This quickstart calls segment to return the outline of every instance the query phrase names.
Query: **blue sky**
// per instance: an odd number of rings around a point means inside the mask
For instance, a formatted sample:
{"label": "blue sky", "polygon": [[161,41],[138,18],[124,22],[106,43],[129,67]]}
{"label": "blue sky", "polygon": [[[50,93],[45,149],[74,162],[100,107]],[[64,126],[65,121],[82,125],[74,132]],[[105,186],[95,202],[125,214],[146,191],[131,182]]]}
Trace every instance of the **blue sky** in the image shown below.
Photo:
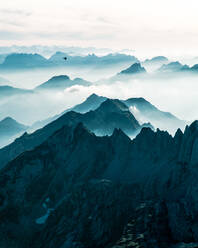
{"label": "blue sky", "polygon": [[113,0],[71,0],[7,0],[1,2],[0,9],[0,45],[10,45],[14,44],[23,45],[41,44],[46,45],[68,45],[87,46],[106,47],[118,49],[126,48],[144,51],[153,50],[163,51],[167,50],[171,53],[194,53],[198,52],[197,44],[198,42],[198,17],[197,13],[198,9],[198,0]]}

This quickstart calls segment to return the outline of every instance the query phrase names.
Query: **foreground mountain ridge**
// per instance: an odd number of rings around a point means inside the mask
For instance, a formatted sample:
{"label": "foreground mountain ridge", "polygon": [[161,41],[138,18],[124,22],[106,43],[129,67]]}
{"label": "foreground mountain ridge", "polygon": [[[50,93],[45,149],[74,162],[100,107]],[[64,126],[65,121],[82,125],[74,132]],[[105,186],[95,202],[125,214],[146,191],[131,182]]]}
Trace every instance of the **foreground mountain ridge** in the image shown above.
{"label": "foreground mountain ridge", "polygon": [[[27,151],[12,161],[0,171],[1,199],[0,213],[3,218],[0,225],[1,235],[0,243],[2,247],[10,247],[13,243],[15,248],[29,247],[56,247],[80,247],[85,248],[98,247],[111,247],[121,238],[127,225],[131,225],[131,235],[122,247],[134,243],[134,247],[139,247],[141,241],[142,247],[170,247],[176,244],[185,243],[194,243],[198,241],[196,220],[197,204],[196,190],[198,179],[197,167],[198,161],[197,151],[198,127],[198,120],[187,126],[183,134],[179,129],[174,137],[165,132],[159,130],[155,132],[148,128],[144,128],[134,140],[130,140],[121,130],[115,129],[112,136],[98,137],[85,128],[81,122],[75,127],[64,126],[53,134],[42,144],[31,151]],[[12,239],[7,238],[8,233],[12,233]],[[132,223],[137,220],[138,226]]]}

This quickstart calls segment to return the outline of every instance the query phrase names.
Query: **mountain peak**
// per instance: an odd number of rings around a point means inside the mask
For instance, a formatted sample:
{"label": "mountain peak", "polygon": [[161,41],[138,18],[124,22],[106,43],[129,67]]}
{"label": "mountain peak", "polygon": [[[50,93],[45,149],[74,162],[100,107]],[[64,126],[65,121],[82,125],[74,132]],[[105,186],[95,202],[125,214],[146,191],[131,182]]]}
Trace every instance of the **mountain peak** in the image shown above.
{"label": "mountain peak", "polygon": [[94,99],[99,97],[101,97],[94,93],[87,97],[87,101],[89,99]]}
{"label": "mountain peak", "polygon": [[118,110],[121,111],[129,111],[127,106],[121,101],[117,99],[108,99],[104,101],[99,108],[100,110],[104,110],[105,112],[109,111],[113,112],[117,112]]}
{"label": "mountain peak", "polygon": [[50,79],[47,81],[51,81],[64,80],[70,80],[69,76],[65,75],[57,75],[59,76],[54,76]]}
{"label": "mountain peak", "polygon": [[12,127],[19,126],[17,127],[21,126],[19,127],[24,127],[25,129],[25,126],[19,123],[14,119],[10,117],[8,117],[4,118],[4,119],[0,121],[0,125]]}
{"label": "mountain peak", "polygon": [[13,118],[9,117],[7,117],[5,118],[0,122],[16,122]]}
{"label": "mountain peak", "polygon": [[133,64],[128,68],[120,72],[122,74],[130,74],[141,73],[145,73],[146,71],[144,67],[142,67],[140,63],[135,63]]}

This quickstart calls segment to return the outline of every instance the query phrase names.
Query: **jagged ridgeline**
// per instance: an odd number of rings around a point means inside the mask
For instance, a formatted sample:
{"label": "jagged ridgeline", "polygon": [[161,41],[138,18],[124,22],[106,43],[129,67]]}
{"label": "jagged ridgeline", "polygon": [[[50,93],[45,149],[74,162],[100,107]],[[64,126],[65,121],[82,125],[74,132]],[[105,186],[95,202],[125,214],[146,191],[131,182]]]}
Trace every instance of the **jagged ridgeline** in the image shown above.
{"label": "jagged ridgeline", "polygon": [[[32,134],[25,134],[10,145],[0,150],[1,157],[0,186],[0,247],[25,248],[29,247],[42,248],[77,248],[109,247],[113,248],[136,247],[195,247],[198,240],[197,210],[198,162],[198,125],[197,121],[186,127],[184,134],[179,128],[174,137],[167,132],[158,130],[154,131],[150,128],[142,128],[135,118],[128,110],[127,105],[120,101],[107,99],[94,111],[82,114],[73,111],[67,112],[43,128]],[[88,129],[94,129],[98,121],[98,113],[101,126],[109,127],[111,132],[105,136],[97,136]],[[136,138],[132,140],[120,129],[114,128],[117,124],[128,133],[133,130],[128,128],[128,122],[134,130],[141,129]],[[118,123],[108,122],[107,114],[112,116],[112,112],[123,121]],[[89,122],[89,114],[92,118]],[[102,122],[102,117],[106,122]]]}

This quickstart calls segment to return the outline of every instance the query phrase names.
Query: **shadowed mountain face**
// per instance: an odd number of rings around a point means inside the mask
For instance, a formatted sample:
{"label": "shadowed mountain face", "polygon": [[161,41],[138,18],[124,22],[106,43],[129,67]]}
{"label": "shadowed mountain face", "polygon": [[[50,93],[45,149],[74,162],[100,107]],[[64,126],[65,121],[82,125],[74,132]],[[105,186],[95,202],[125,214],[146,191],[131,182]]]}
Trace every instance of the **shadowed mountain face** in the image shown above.
{"label": "shadowed mountain face", "polygon": [[[186,122],[184,121],[179,119],[170,113],[169,112],[165,112],[160,110],[143,98],[130,98],[126,100],[119,100],[122,102],[127,106],[129,110],[133,115],[142,125],[145,123],[151,123],[155,128],[159,128],[165,130],[167,130],[173,133],[179,128],[184,129]],[[102,102],[103,102],[108,99],[108,98],[96,95],[97,94],[92,94],[82,103],[75,106],[65,111],[59,115],[50,118],[39,122],[35,123],[32,127],[34,130],[40,127],[42,127],[55,120],[59,117],[65,113],[69,111],[73,111],[81,113],[85,113],[91,110],[94,110],[100,106]]]}
{"label": "shadowed mountain face", "polygon": [[8,161],[13,159],[21,153],[27,150],[30,150],[39,145],[43,142],[57,130],[65,125],[71,126],[75,125],[80,122],[85,123],[83,124],[98,135],[109,135],[113,133],[114,128],[120,128],[129,135],[135,135],[141,130],[141,126],[135,118],[128,109],[126,105],[118,100],[112,100],[108,99],[100,105],[101,106],[94,111],[92,111],[82,114],[71,111],[64,114],[56,120],[52,122],[43,128],[38,130],[31,134],[25,134],[19,138],[15,140],[12,144],[0,150],[0,163],[1,167],[5,165]]}
{"label": "shadowed mountain face", "polygon": [[143,123],[148,122],[149,122],[157,128],[170,131],[171,133],[175,132],[178,128],[184,129],[186,122],[177,118],[177,117],[172,114],[171,113],[162,111],[157,108],[149,102],[147,101],[143,98],[131,98],[124,101],[124,103],[128,106],[130,110],[136,118],[138,120]]}
{"label": "shadowed mountain face", "polygon": [[145,73],[146,71],[144,67],[142,67],[140,63],[136,63],[132,65],[128,68],[120,72],[120,74],[134,74],[141,73]]}
{"label": "shadowed mountain face", "polygon": [[82,103],[77,105],[70,109],[70,110],[81,113],[85,113],[91,110],[94,110],[98,108],[101,104],[103,102],[107,99],[106,97],[95,95],[97,94],[93,94],[91,95]]}
{"label": "shadowed mountain face", "polygon": [[44,248],[83,247],[81,248],[122,247],[143,247],[160,248],[179,246],[183,241],[188,244],[198,242],[196,212],[197,214],[197,188],[198,176],[197,169],[198,159],[197,154],[198,122],[194,122],[191,126],[186,128],[184,135],[179,129],[174,138],[166,132],[159,131],[155,132],[145,127],[138,136],[132,141],[120,130],[116,129],[112,136],[98,137],[79,124],[75,128],[66,126],[57,131],[38,147],[19,156],[0,171],[1,198],[0,211],[1,216],[0,231],[0,247],[8,247],[23,248],[29,247]]}
{"label": "shadowed mountain face", "polygon": [[0,121],[0,136],[6,135],[5,136],[9,135],[13,135],[17,133],[18,132],[19,132],[23,131],[27,129],[27,126],[24,125],[19,123],[10,117],[8,117]]}
{"label": "shadowed mountain face", "polygon": [[15,136],[20,135],[28,129],[28,126],[22,125],[24,124],[19,123],[13,119],[9,117],[6,118],[0,121],[0,147],[4,146],[4,145],[9,143],[9,142],[13,141],[14,137],[17,137]]}
{"label": "shadowed mountain face", "polygon": [[64,75],[59,75],[61,76],[55,76],[50,79],[46,82],[42,84],[35,88],[35,90],[63,90],[72,86],[77,85],[90,86],[91,84],[91,83],[80,78],[76,78],[73,80],[71,80],[68,76]]}

